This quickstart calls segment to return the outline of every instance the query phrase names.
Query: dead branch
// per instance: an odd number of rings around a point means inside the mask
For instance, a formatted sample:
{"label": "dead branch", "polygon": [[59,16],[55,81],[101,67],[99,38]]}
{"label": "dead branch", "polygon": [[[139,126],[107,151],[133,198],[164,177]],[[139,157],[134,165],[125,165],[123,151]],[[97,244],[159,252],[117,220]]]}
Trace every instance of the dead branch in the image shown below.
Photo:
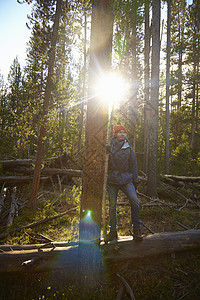
{"label": "dead branch", "polygon": [[40,221],[29,224],[19,228],[17,228],[9,232],[2,234],[0,234],[0,239],[2,239],[16,232],[18,232],[28,228],[32,228],[43,224],[53,220],[57,218],[59,218],[71,212],[76,210],[78,208],[74,208],[69,210],[68,210],[64,212],[54,216],[40,220]]}
{"label": "dead branch", "polygon": [[190,230],[190,228],[189,228],[178,221],[175,222],[183,228],[187,230]]}
{"label": "dead branch", "polygon": [[167,175],[161,175],[161,178],[166,179],[171,179],[177,182],[177,181],[188,182],[200,182],[200,177],[191,177],[183,176]]}
{"label": "dead branch", "polygon": [[141,221],[141,224],[148,230],[150,230],[148,231],[152,234],[154,234],[154,233],[148,226],[144,224],[145,223]]}
{"label": "dead branch", "polygon": [[131,299],[134,300],[135,300],[135,297],[131,288],[130,287],[130,286],[124,278],[124,277],[117,273],[118,274],[116,274],[127,290],[129,294]]}
{"label": "dead branch", "polygon": [[39,236],[48,242],[55,242],[53,240],[41,234],[38,234]]}
{"label": "dead branch", "polygon": [[7,222],[7,226],[11,225],[13,222],[14,217],[17,216],[18,216],[18,199],[16,193],[16,187],[14,187],[12,191],[11,198],[11,206]]}
{"label": "dead branch", "polygon": [[185,206],[186,208],[187,203],[188,205],[189,200],[187,198],[185,204],[178,209],[179,211],[183,209]]}
{"label": "dead branch", "polygon": [[[0,185],[4,184],[4,186],[6,186],[21,185],[26,184],[33,180],[33,176],[0,176]],[[43,181],[47,180],[49,178],[47,177],[41,177],[40,180]]]}

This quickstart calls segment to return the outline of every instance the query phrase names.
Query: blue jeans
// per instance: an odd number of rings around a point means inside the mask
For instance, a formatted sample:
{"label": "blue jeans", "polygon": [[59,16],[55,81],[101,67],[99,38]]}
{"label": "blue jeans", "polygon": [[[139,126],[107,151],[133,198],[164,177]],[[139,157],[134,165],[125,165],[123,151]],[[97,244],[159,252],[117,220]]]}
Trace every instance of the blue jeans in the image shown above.
{"label": "blue jeans", "polygon": [[128,198],[131,208],[131,219],[133,227],[133,228],[141,230],[140,229],[141,225],[140,216],[140,210],[139,203],[135,188],[132,182],[127,184],[123,185],[115,185],[111,184],[107,186],[109,205],[109,219],[110,231],[116,231],[117,223],[117,201],[118,191],[121,190]]}

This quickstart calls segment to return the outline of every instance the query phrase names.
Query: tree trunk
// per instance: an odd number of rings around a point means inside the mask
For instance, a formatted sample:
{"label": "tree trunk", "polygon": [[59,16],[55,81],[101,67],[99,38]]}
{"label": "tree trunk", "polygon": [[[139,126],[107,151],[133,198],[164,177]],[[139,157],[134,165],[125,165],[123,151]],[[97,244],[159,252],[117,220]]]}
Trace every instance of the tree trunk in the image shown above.
{"label": "tree trunk", "polygon": [[36,209],[36,199],[39,188],[40,178],[41,166],[43,157],[44,147],[44,142],[46,133],[47,117],[48,112],[51,93],[52,87],[52,80],[55,60],[56,44],[58,33],[59,21],[61,13],[61,10],[62,0],[57,0],[56,7],[55,19],[53,27],[53,31],[52,36],[50,52],[49,56],[48,71],[47,79],[44,97],[43,112],[43,119],[41,124],[39,138],[38,142],[38,146],[34,175],[32,188],[32,192],[30,200],[30,205],[32,209]]}
{"label": "tree trunk", "polygon": [[131,28],[132,31],[131,40],[132,59],[132,63],[131,78],[134,89],[131,95],[129,102],[129,107],[128,118],[130,123],[129,134],[129,140],[134,150],[135,148],[135,140],[136,128],[137,108],[137,88],[138,90],[137,82],[138,82],[136,56],[137,58],[136,51],[137,53],[136,44],[136,38],[137,30],[136,26],[137,16],[137,5],[135,1],[132,2],[131,17]]}
{"label": "tree trunk", "polygon": [[147,194],[152,197],[156,197],[157,193],[157,160],[158,154],[157,156],[158,148],[158,112],[159,90],[159,75],[160,53],[160,0],[154,0],[152,6],[152,60],[151,83],[151,98],[150,109],[149,132],[149,147],[148,152],[149,156],[148,156],[147,189]]}
{"label": "tree trunk", "polygon": [[[109,70],[111,61],[113,20],[112,11],[112,0],[94,0],[92,6],[91,36],[89,82],[89,97],[93,99],[87,102],[87,108],[86,136],[85,151],[85,158],[83,172],[83,184],[81,204],[79,236],[80,244],[79,258],[80,260],[80,270],[84,286],[95,285],[98,276],[102,266],[102,261],[99,255],[99,251],[94,242],[100,238],[101,234],[102,208],[102,192],[104,179],[105,161],[105,147],[107,134],[108,112],[108,105],[102,102],[94,93],[93,87],[95,83],[102,78],[103,74]],[[81,241],[88,241],[85,243]]]}
{"label": "tree trunk", "polygon": [[143,170],[147,175],[148,158],[148,154],[149,128],[149,90],[150,76],[149,78],[150,73],[149,68],[150,70],[149,64],[150,44],[150,36],[149,15],[149,0],[146,0],[145,3],[145,51],[144,56],[145,54],[144,61],[145,61],[144,76],[144,102],[144,157],[143,166]]}
{"label": "tree trunk", "polygon": [[85,10],[84,15],[84,61],[82,79],[82,98],[83,100],[80,105],[79,131],[78,144],[78,162],[80,166],[82,161],[81,145],[83,138],[83,134],[84,108],[84,102],[86,91],[86,72],[87,54],[86,46],[87,44],[87,14]]}
{"label": "tree trunk", "polygon": [[170,61],[171,43],[171,39],[170,35],[171,31],[171,0],[168,0],[167,22],[167,54],[166,73],[166,127],[165,144],[165,148],[166,170],[167,175],[169,172],[169,107],[170,89]]}
{"label": "tree trunk", "polygon": [[[196,88],[195,79],[193,79],[193,90],[192,92],[193,96],[192,103],[192,107],[191,124],[191,131],[190,146],[192,150],[194,150],[195,140],[195,122],[196,124],[195,120],[196,114],[195,115],[196,110],[195,103],[196,105],[195,88]],[[194,65],[194,75],[195,73],[195,69],[196,69]]]}

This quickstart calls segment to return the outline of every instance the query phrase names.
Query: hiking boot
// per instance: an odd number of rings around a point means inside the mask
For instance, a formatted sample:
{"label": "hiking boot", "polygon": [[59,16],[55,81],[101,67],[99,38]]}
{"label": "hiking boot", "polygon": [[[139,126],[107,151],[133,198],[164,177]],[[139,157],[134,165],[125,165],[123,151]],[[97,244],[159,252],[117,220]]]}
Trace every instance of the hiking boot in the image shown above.
{"label": "hiking boot", "polygon": [[139,229],[133,229],[133,236],[135,241],[138,242],[143,240],[143,237],[142,237]]}
{"label": "hiking boot", "polygon": [[117,237],[117,232],[115,231],[110,231],[107,237],[108,241],[112,241],[117,240],[118,236]]}

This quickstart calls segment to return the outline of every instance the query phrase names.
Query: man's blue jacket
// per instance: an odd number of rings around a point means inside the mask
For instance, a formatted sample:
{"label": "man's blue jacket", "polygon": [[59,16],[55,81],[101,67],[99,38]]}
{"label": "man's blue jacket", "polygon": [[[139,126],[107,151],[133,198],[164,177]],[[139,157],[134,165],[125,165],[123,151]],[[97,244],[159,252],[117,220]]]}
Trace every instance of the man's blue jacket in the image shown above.
{"label": "man's blue jacket", "polygon": [[108,167],[108,176],[107,181],[108,185],[111,184],[123,185],[131,182],[136,183],[138,183],[137,164],[136,157],[134,152],[132,148],[127,139],[122,143],[120,145],[117,141],[115,137],[114,136],[111,142],[111,151],[109,156]]}

